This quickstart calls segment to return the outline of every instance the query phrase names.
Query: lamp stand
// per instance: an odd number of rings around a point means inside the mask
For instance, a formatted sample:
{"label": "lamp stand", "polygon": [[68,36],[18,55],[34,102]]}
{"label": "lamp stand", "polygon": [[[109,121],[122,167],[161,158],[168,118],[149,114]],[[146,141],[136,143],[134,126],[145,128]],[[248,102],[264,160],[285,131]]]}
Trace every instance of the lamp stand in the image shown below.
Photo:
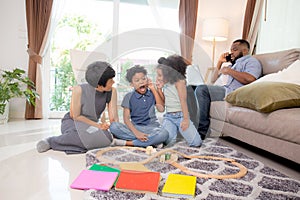
{"label": "lamp stand", "polygon": [[215,49],[216,41],[214,37],[212,42],[213,44],[212,60],[212,66],[208,68],[205,75],[205,79],[204,80],[206,84],[208,80],[208,78],[210,73],[214,71],[215,67],[214,61],[215,59]]}
{"label": "lamp stand", "polygon": [[213,47],[212,60],[212,67],[214,68],[215,67],[214,63],[215,57],[215,49],[216,41],[214,37],[213,40]]}

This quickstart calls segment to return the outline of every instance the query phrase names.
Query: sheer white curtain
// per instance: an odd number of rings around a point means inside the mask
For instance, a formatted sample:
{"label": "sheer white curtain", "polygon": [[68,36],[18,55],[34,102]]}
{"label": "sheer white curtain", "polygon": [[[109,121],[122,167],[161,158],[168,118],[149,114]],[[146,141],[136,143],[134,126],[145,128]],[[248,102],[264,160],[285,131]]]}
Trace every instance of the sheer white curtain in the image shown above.
{"label": "sheer white curtain", "polygon": [[[42,75],[43,83],[42,87],[43,91],[49,91],[49,87],[50,67],[50,56],[51,42],[54,31],[57,25],[62,13],[62,11],[65,5],[65,0],[54,0],[53,2],[51,15],[50,22],[48,28],[49,29],[48,36],[46,41],[43,41],[43,46],[46,46],[45,47],[41,53],[41,55],[44,59],[40,69]],[[44,92],[42,93],[43,105],[43,118],[49,118],[49,92]]]}
{"label": "sheer white curtain", "polygon": [[284,0],[286,1],[278,0],[264,0],[267,1],[266,17],[266,22],[263,18],[265,13],[263,13],[260,30],[258,38],[256,54],[258,53],[262,53],[278,51],[293,48],[300,48],[300,39],[299,35],[300,31],[300,22],[299,24],[300,14],[299,10],[300,6],[300,0]]}
{"label": "sheer white curtain", "polygon": [[62,11],[64,7],[65,3],[65,0],[54,0],[53,3],[52,8],[50,21],[48,29],[49,29],[49,35],[47,41],[45,41],[44,40],[43,45],[45,45],[44,51],[42,53],[43,57],[45,55],[48,50],[50,44],[51,38],[52,40],[53,33],[58,23],[60,16],[61,18]]}

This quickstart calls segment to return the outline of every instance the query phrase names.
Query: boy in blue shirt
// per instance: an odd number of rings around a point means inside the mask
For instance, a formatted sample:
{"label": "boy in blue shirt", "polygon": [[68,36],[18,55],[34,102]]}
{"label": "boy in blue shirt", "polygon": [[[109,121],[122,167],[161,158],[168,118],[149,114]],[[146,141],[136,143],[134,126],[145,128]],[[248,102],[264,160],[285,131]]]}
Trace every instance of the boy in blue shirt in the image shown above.
{"label": "boy in blue shirt", "polygon": [[134,89],[134,90],[126,94],[123,100],[121,105],[123,108],[123,119],[125,124],[117,122],[113,122],[110,126],[110,130],[114,137],[119,138],[113,140],[113,145],[121,145],[132,146],[145,147],[153,145],[155,146],[161,144],[167,140],[169,135],[167,131],[161,127],[156,116],[155,111],[155,106],[158,111],[163,111],[164,107],[164,103],[151,81],[151,80],[147,78],[147,72],[145,68],[141,66],[137,65],[127,70],[126,79]]}

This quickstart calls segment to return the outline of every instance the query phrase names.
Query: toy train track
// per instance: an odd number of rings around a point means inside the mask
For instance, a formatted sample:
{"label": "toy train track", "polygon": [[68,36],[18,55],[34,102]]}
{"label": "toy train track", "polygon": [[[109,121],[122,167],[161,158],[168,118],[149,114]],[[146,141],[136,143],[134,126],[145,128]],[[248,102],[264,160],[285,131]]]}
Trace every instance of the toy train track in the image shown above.
{"label": "toy train track", "polygon": [[[138,161],[138,163],[145,164],[150,162],[154,159],[160,157],[160,162],[164,162],[170,164],[175,167],[181,170],[187,174],[202,178],[228,179],[239,178],[245,176],[247,173],[247,168],[233,159],[229,158],[218,157],[212,156],[205,156],[187,155],[183,153],[170,149],[164,149],[157,152],[152,148],[146,147],[148,148],[133,147],[121,146],[123,147],[116,146],[118,147],[108,147],[98,151],[96,155],[97,159],[106,163],[117,165],[125,162],[122,162],[106,158],[103,154],[110,151],[124,149],[136,150],[143,151],[149,155],[149,157],[141,161]],[[232,174],[221,175],[215,174],[206,174],[193,171],[183,166],[177,162],[178,156],[181,156],[187,159],[197,159],[216,160],[228,162],[235,166],[239,168],[239,172]]]}

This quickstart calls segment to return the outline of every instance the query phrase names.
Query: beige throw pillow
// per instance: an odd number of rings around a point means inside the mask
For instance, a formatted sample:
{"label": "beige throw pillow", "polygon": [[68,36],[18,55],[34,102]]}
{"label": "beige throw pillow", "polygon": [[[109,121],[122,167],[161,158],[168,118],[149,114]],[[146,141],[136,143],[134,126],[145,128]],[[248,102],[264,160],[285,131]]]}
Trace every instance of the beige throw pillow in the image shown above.
{"label": "beige throw pillow", "polygon": [[260,78],[253,83],[260,82],[264,82],[268,81],[275,82],[281,82],[292,83],[300,85],[300,60],[297,60],[294,62],[288,67],[282,70],[275,73],[268,74]]}
{"label": "beige throw pillow", "polygon": [[285,108],[296,107],[300,107],[300,85],[288,83],[276,82],[262,82],[258,83],[253,83],[242,87],[230,93],[226,96],[225,100],[233,105],[243,107],[249,108],[261,112],[271,112],[278,109]]}

